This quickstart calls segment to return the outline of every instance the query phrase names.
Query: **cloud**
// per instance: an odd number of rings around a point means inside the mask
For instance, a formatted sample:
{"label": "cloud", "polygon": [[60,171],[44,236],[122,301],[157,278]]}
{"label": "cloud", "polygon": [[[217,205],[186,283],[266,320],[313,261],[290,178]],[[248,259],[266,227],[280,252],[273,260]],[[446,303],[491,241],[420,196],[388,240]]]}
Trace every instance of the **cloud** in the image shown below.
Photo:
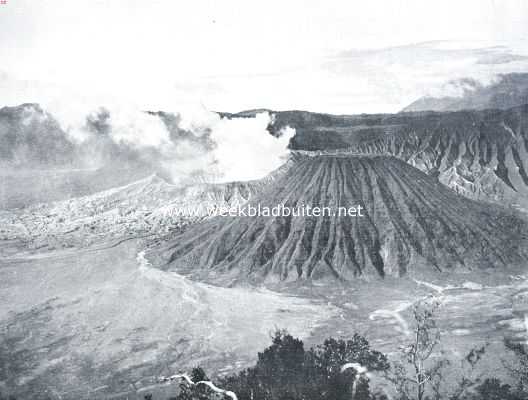
{"label": "cloud", "polygon": [[252,118],[218,118],[211,126],[211,139],[216,145],[212,152],[212,156],[217,162],[217,167],[222,174],[219,179],[223,181],[232,181],[258,179],[263,177],[280,166],[284,162],[288,152],[287,148],[290,140],[295,134],[295,130],[289,127],[282,129],[278,138],[273,136],[267,131],[268,124],[272,123],[272,117],[268,112],[258,114]]}
{"label": "cloud", "polygon": [[[188,113],[179,115],[178,131],[186,133],[176,140],[175,152],[172,157],[164,162],[165,168],[171,171],[171,176],[176,177],[183,173],[184,178],[200,179],[206,181],[221,182],[253,180],[262,178],[280,166],[285,160],[289,152],[288,147],[290,140],[295,134],[295,129],[286,127],[280,131],[278,137],[271,135],[267,128],[273,121],[272,115],[266,112],[257,114],[253,117],[243,118],[234,118],[222,117],[218,114],[201,108]],[[175,159],[181,160],[175,163]]]}
{"label": "cloud", "polygon": [[471,43],[460,43],[449,41],[432,41],[399,46],[374,49],[354,49],[340,52],[328,58],[332,60],[351,61],[365,63],[376,61],[380,64],[395,63],[406,64],[431,63],[444,62],[455,59],[465,59],[472,58],[478,63],[486,64],[484,63],[497,64],[506,63],[528,59],[528,57],[518,54],[514,54],[512,50],[506,46],[502,45],[498,45],[485,47],[471,47]]}
{"label": "cloud", "polygon": [[[515,72],[524,72],[528,70],[528,48],[526,43],[522,42],[515,49],[502,45],[483,46],[482,43],[446,41],[432,41],[401,46],[372,49],[355,49],[339,52],[327,58],[322,68],[341,79],[346,76],[357,77],[362,82],[365,93],[370,93],[377,97],[380,104],[393,103],[397,109],[422,96],[440,97],[445,96],[459,96],[463,94],[464,86],[470,79],[479,84],[486,85],[494,82],[499,75]],[[455,81],[462,82],[462,85],[453,85]]]}
{"label": "cloud", "polygon": [[274,121],[267,111],[250,118],[228,118],[201,108],[179,112],[148,112],[131,107],[113,106],[99,107],[82,113],[80,105],[76,106],[66,101],[63,108],[55,106],[54,113],[48,114],[37,106],[12,108],[5,113],[12,126],[28,127],[19,131],[25,134],[7,146],[13,148],[17,164],[33,165],[31,158],[24,158],[32,137],[30,131],[38,130],[40,139],[50,138],[47,143],[57,144],[49,148],[33,149],[32,156],[57,153],[57,145],[67,152],[68,165],[85,168],[117,167],[143,168],[164,173],[176,183],[183,184],[193,183],[197,180],[209,182],[221,182],[260,179],[281,165],[288,154],[288,144],[296,131],[287,127],[281,130],[276,138],[266,129]]}
{"label": "cloud", "polygon": [[[217,57],[200,63],[188,54],[162,51],[160,55],[175,54],[181,55],[171,71],[158,71],[168,66],[143,57],[149,62],[139,68],[134,62],[132,69],[99,63],[97,56],[89,59],[97,65],[77,65],[67,70],[76,74],[68,80],[68,72],[62,71],[52,75],[29,74],[22,67],[16,70],[3,66],[10,73],[0,81],[4,102],[15,104],[26,102],[46,103],[46,109],[64,108],[65,99],[75,98],[77,104],[82,104],[81,112],[95,108],[99,105],[133,103],[135,108],[146,110],[177,110],[181,113],[190,105],[201,104],[210,109],[221,111],[236,111],[262,108],[278,110],[298,109],[342,114],[396,112],[422,96],[439,97],[457,95],[450,92],[455,89],[445,82],[467,78],[471,78],[485,85],[494,81],[499,74],[528,71],[528,40],[507,41],[433,41],[389,47],[349,49],[355,42],[349,41],[306,58],[297,58],[292,54],[278,55],[273,48],[264,53],[271,65],[261,63],[258,69],[244,51],[229,55],[215,53]],[[181,71],[176,68],[189,62],[197,63],[193,71]],[[232,68],[220,67],[218,63],[226,59],[233,59]],[[202,66],[207,66],[200,74],[196,73]],[[359,46],[373,46],[368,41]],[[61,107],[51,107],[54,100]],[[246,66],[240,59],[252,62]],[[134,58],[139,51],[134,48]],[[193,52],[199,48],[193,45]]]}

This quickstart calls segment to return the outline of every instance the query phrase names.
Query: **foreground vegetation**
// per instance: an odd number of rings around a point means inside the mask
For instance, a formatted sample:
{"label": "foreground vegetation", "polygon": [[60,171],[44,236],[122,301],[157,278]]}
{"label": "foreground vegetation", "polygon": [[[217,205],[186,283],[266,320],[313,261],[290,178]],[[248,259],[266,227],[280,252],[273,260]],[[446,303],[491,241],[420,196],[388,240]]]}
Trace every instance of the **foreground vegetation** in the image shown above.
{"label": "foreground vegetation", "polygon": [[[272,344],[259,354],[256,365],[237,374],[218,379],[216,385],[227,390],[234,392],[239,400],[389,400],[528,400],[528,349],[525,345],[505,341],[506,347],[516,355],[517,362],[510,364],[502,362],[502,366],[516,384],[512,386],[501,381],[497,378],[481,376],[477,368],[486,352],[486,347],[474,348],[456,365],[439,351],[441,340],[434,314],[439,305],[433,297],[413,307],[414,326],[412,340],[401,348],[401,356],[398,362],[389,362],[387,356],[371,348],[367,340],[356,333],[350,340],[328,338],[321,344],[306,350],[302,341],[283,331],[277,331],[272,338]],[[232,397],[214,392],[204,385],[191,385],[186,381],[181,381],[179,394],[169,400],[194,400],[231,399]],[[190,375],[193,382],[210,380],[204,370],[198,367],[194,369]]]}
{"label": "foreground vegetation", "polygon": [[[357,334],[348,340],[329,338],[319,345],[306,349],[303,342],[281,329],[272,335],[272,344],[258,354],[257,364],[236,374],[211,380],[202,368],[196,367],[188,374],[177,375],[169,379],[179,381],[179,388],[176,395],[167,399],[151,394],[141,394],[145,400],[356,400],[528,400],[528,345],[522,343],[505,340],[505,347],[515,355],[515,362],[506,362],[497,357],[493,361],[503,368],[504,376],[510,376],[509,384],[502,382],[497,378],[481,376],[478,366],[486,352],[486,347],[474,348],[455,364],[442,352],[440,332],[436,324],[435,313],[439,305],[434,298],[429,298],[413,307],[413,328],[409,343],[402,345],[398,361],[390,361],[386,355],[373,349],[365,338]],[[17,400],[13,397],[3,397],[0,393],[0,400]]]}

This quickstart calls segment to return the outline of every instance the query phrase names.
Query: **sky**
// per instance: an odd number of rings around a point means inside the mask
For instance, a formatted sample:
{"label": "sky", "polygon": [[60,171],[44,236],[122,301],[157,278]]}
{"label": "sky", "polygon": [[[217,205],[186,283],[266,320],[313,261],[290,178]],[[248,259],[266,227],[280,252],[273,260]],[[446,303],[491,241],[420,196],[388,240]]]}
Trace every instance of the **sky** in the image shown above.
{"label": "sky", "polygon": [[198,105],[209,110],[237,112],[244,109],[265,108],[276,110],[297,109],[344,114],[386,112],[396,112],[423,95],[457,95],[455,87],[445,83],[461,78],[472,77],[484,83],[492,82],[499,73],[528,71],[528,2],[521,0],[429,0],[359,1],[354,0],[300,1],[207,1],[67,0],[7,0],[0,10],[0,106],[32,101],[51,105],[67,101],[89,107],[111,103],[127,103],[142,109],[174,111]]}

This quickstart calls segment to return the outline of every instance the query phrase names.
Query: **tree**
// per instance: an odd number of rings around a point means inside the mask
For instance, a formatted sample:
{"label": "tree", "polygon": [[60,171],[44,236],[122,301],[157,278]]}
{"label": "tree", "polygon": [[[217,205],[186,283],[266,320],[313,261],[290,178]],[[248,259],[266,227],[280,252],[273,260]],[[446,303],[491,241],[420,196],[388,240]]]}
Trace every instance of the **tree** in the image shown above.
{"label": "tree", "polygon": [[[471,398],[479,386],[481,378],[477,371],[476,366],[481,360],[486,350],[486,346],[476,347],[470,350],[465,357],[460,360],[460,365],[454,366],[444,353],[438,349],[441,337],[436,323],[435,315],[440,303],[433,297],[429,297],[416,304],[413,308],[414,325],[413,336],[413,341],[403,349],[403,362],[397,363],[393,366],[393,377],[389,379],[395,384],[395,388],[401,400],[409,400],[413,399],[420,400],[439,400],[443,399],[460,400]],[[447,369],[449,367],[452,376],[448,376]],[[442,357],[437,357],[439,352]]]}
{"label": "tree", "polygon": [[357,334],[350,340],[328,339],[322,344],[305,351],[302,341],[291,336],[285,331],[277,331],[273,337],[271,346],[259,353],[256,365],[234,376],[224,378],[221,385],[237,393],[240,399],[261,400],[350,400],[354,394],[354,400],[367,400],[372,398],[366,375],[359,375],[353,368],[342,371],[344,365],[352,363],[360,365],[365,369],[371,371],[387,370],[389,366],[387,359],[382,353],[372,350],[367,340]]}
{"label": "tree", "polygon": [[355,334],[352,339],[347,341],[330,338],[324,341],[322,345],[317,346],[309,351],[313,354],[314,366],[318,372],[315,382],[320,388],[326,388],[321,398],[336,399],[351,399],[355,380],[358,379],[356,386],[354,395],[356,399],[369,398],[370,394],[368,379],[356,376],[358,371],[352,368],[345,371],[341,370],[344,365],[352,363],[358,364],[370,371],[386,371],[390,366],[385,355],[371,349],[368,341],[360,335]]}
{"label": "tree", "polygon": [[241,399],[260,400],[281,400],[301,398],[305,382],[305,354],[304,345],[302,341],[292,336],[283,330],[277,330],[272,337],[272,344],[262,352],[258,353],[258,360],[255,366],[247,369],[235,375],[221,379],[220,385],[236,393]]}
{"label": "tree", "polygon": [[440,333],[435,320],[434,315],[440,303],[433,298],[428,298],[416,304],[413,308],[413,315],[415,326],[413,333],[413,341],[403,349],[403,362],[395,366],[395,381],[399,395],[402,400],[414,399],[419,400],[424,400],[428,389],[433,392],[433,388],[438,382],[441,377],[440,372],[447,362],[445,359],[437,360],[432,357],[434,351],[439,343],[440,337]]}
{"label": "tree", "polygon": [[301,391],[304,381],[302,373],[305,359],[305,354],[303,342],[283,330],[277,331],[272,339],[272,345],[267,348],[263,352],[258,354],[258,360],[255,368],[260,383],[266,387],[269,399],[287,398],[284,396],[297,396]]}
{"label": "tree", "polygon": [[[211,399],[210,393],[208,387],[201,385],[191,385],[185,381],[180,382],[180,391],[175,399],[178,400],[207,400]],[[199,367],[195,367],[191,372],[190,377],[192,382],[208,381],[207,375],[203,369]]]}

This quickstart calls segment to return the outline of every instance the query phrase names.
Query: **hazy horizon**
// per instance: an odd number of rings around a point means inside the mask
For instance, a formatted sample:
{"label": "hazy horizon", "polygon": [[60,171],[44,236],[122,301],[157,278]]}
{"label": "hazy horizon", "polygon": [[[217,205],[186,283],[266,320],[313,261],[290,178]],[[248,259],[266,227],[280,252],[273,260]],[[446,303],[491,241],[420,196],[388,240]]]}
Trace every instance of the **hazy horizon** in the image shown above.
{"label": "hazy horizon", "polygon": [[0,9],[0,59],[0,86],[3,106],[37,101],[52,109],[67,101],[88,110],[100,105],[127,104],[141,109],[175,111],[191,107],[230,112],[258,108],[277,110],[297,109],[342,114],[396,112],[423,95],[456,94],[456,89],[447,82],[468,77],[487,84],[501,73],[528,71],[528,44],[525,38],[525,28],[528,24],[528,4],[521,1],[479,1],[428,3],[415,1],[389,3],[377,1],[366,4],[356,1],[266,3],[257,5],[239,1],[222,2],[199,1],[189,5],[159,1],[145,4],[138,1],[88,2],[8,0]]}

